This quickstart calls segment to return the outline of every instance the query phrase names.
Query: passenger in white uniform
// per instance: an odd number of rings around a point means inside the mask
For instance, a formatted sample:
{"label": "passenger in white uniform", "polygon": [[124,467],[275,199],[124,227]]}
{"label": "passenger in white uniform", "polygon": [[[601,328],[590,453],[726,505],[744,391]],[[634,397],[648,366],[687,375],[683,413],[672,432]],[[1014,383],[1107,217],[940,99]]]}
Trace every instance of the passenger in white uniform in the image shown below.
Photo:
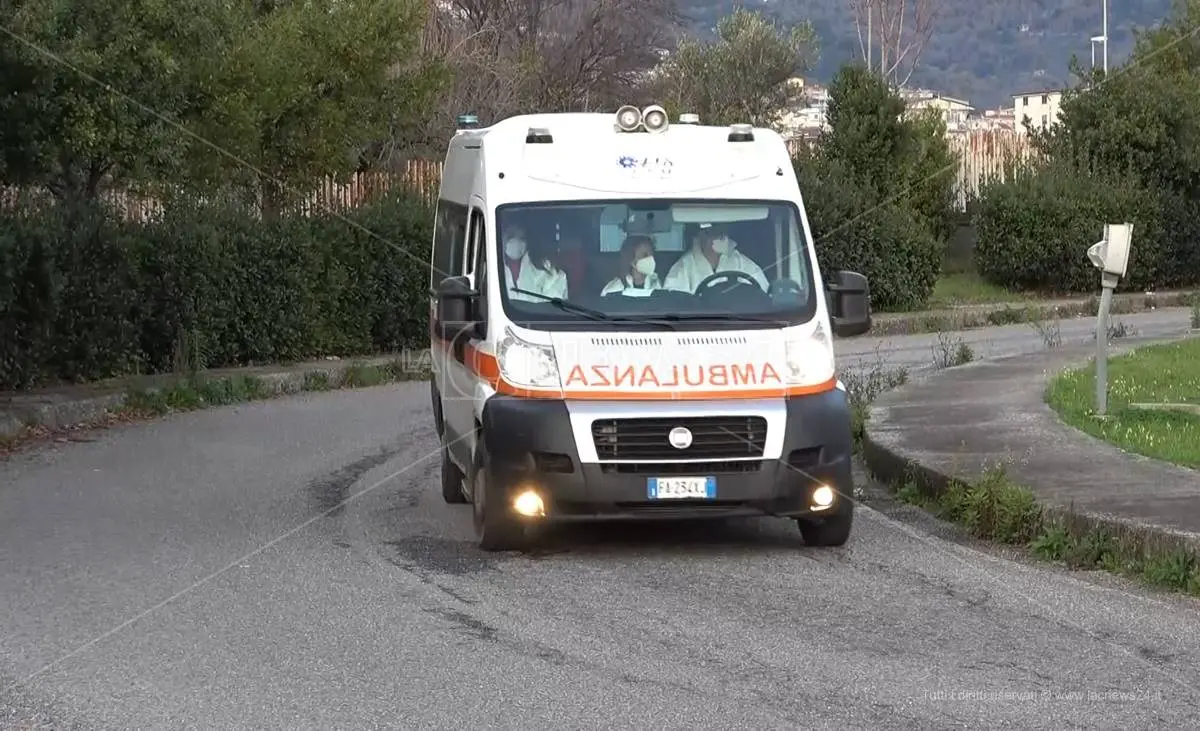
{"label": "passenger in white uniform", "polygon": [[568,280],[566,274],[555,265],[547,247],[530,244],[521,226],[512,226],[507,233],[504,247],[506,284],[511,298],[519,300],[537,302],[545,299],[515,291],[517,289],[540,294],[546,297],[568,298]]}
{"label": "passenger in white uniform", "polygon": [[692,248],[673,265],[665,278],[664,288],[694,293],[698,285],[708,277],[718,272],[739,271],[749,275],[766,291],[768,287],[768,281],[762,269],[752,260],[738,251],[734,242],[720,229],[709,224],[701,224],[700,230],[694,241]]}
{"label": "passenger in white uniform", "polygon": [[601,295],[606,295],[615,292],[626,292],[626,294],[647,294],[663,287],[655,272],[656,262],[654,255],[654,244],[652,238],[641,235],[629,235],[623,242],[620,252],[619,276],[611,280],[602,290]]}

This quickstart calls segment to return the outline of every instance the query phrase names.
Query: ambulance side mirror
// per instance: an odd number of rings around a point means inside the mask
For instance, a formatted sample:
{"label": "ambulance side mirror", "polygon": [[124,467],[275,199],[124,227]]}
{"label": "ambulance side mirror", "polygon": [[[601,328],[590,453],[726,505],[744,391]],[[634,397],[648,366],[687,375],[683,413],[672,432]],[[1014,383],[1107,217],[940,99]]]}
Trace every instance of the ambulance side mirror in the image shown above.
{"label": "ambulance side mirror", "polygon": [[469,278],[464,276],[445,278],[434,292],[436,304],[436,319],[435,326],[442,340],[454,341],[476,326],[476,305],[479,294],[472,288]]}
{"label": "ambulance side mirror", "polygon": [[838,271],[826,284],[832,329],[837,337],[851,337],[864,334],[870,330],[872,322],[871,315],[869,286],[867,278],[863,275],[853,271]]}

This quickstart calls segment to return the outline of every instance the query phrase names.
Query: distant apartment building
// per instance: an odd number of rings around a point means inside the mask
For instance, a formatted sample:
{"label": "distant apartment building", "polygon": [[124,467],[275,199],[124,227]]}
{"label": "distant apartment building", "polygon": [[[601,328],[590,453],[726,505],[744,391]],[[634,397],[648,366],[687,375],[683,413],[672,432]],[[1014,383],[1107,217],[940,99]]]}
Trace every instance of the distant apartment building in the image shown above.
{"label": "distant apartment building", "polygon": [[826,110],[812,106],[808,106],[795,110],[789,110],[781,115],[779,122],[780,132],[784,137],[793,138],[813,138],[828,129]]}
{"label": "distant apartment building", "polygon": [[999,109],[988,109],[977,115],[973,115],[968,118],[966,127],[967,131],[1015,131],[1016,127],[1014,108],[1001,108]]}
{"label": "distant apartment building", "polygon": [[791,108],[782,111],[778,121],[778,128],[781,135],[790,140],[812,140],[828,129],[827,116],[829,95],[827,87],[796,77],[787,82],[794,95],[794,101]]}
{"label": "distant apartment building", "polygon": [[1054,125],[1058,120],[1060,113],[1062,94],[1062,90],[1041,90],[1014,95],[1014,115],[1018,132],[1023,133],[1038,129],[1047,129]]}
{"label": "distant apartment building", "polygon": [[907,94],[901,94],[906,103],[906,110],[911,113],[924,111],[932,109],[940,113],[949,131],[960,131],[966,129],[974,108],[967,101],[943,95],[937,92],[918,90]]}

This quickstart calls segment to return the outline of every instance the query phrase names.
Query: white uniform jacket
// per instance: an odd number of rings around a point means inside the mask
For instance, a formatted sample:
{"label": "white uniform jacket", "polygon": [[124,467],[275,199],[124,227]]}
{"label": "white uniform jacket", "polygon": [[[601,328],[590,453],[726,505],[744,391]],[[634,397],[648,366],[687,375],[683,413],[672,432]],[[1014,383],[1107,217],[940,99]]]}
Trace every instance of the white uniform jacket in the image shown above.
{"label": "white uniform jacket", "polygon": [[527,252],[522,258],[515,283],[508,260],[503,261],[502,265],[505,276],[509,297],[513,299],[527,301],[543,301],[542,299],[513,291],[514,287],[524,290],[539,293],[549,297],[567,298],[568,281],[565,272],[552,267],[547,271],[535,266]]}
{"label": "white uniform jacket", "polygon": [[727,271],[738,271],[746,273],[755,279],[766,292],[768,281],[763,271],[753,260],[742,254],[734,247],[721,256],[715,269],[697,246],[693,247],[672,266],[665,279],[664,288],[692,293],[703,280],[715,273]]}
{"label": "white uniform jacket", "polygon": [[654,290],[662,289],[662,285],[656,274],[651,274],[645,277],[643,283],[640,287],[634,283],[629,275],[615,278],[608,283],[601,291],[602,296],[610,293],[622,291],[628,289],[644,291],[647,294]]}

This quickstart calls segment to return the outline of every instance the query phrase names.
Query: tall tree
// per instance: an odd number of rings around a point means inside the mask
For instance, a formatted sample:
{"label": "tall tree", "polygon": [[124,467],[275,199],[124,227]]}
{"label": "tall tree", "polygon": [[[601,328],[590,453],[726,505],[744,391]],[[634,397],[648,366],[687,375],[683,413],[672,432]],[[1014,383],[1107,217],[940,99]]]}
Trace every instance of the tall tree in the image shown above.
{"label": "tall tree", "polygon": [[848,65],[841,70],[831,83],[828,117],[831,131],[822,138],[821,155],[833,162],[872,200],[904,204],[930,232],[941,238],[949,235],[958,160],[950,148],[942,116],[932,109],[921,115],[906,115],[904,103],[879,75],[860,65]]}
{"label": "tall tree", "polygon": [[197,113],[205,104],[196,71],[213,52],[223,47],[236,28],[223,3],[181,3],[165,0],[0,0],[0,135],[5,180],[16,184],[45,186],[61,200],[94,199],[112,178],[130,182],[154,178],[177,167],[187,143],[176,125]]}
{"label": "tall tree", "polygon": [[739,8],[718,23],[715,41],[709,42],[689,38],[680,42],[676,50],[657,71],[657,82],[666,101],[677,110],[698,113],[704,122],[714,124],[748,123],[763,127],[775,124],[780,114],[790,106],[800,90],[788,82],[812,67],[817,55],[817,40],[811,24],[803,23],[787,28],[780,27],[760,13]]}
{"label": "tall tree", "polygon": [[392,127],[418,117],[433,103],[447,77],[442,65],[424,58],[421,47],[426,7],[423,0],[275,0],[244,11],[245,30],[227,52],[208,61],[215,102],[197,129],[210,144],[191,145],[191,168],[199,181],[209,186],[234,179],[258,191],[264,213],[271,216],[325,175],[347,173],[358,167],[361,151],[388,134]]}
{"label": "tall tree", "polygon": [[425,36],[426,51],[442,58],[453,72],[453,83],[428,116],[428,144],[443,145],[456,113],[475,112],[485,124],[522,112],[609,109],[629,100],[645,72],[659,62],[661,51],[673,45],[680,22],[675,0],[445,0],[432,5]]}
{"label": "tall tree", "polygon": [[901,87],[907,84],[918,64],[921,54],[932,35],[939,8],[939,0],[848,0],[855,23],[862,57],[867,67],[876,72],[893,87]]}
{"label": "tall tree", "polygon": [[1165,188],[1192,199],[1200,197],[1200,42],[1195,38],[1200,19],[1200,0],[1178,0],[1173,14],[1162,26],[1139,35],[1133,56],[1124,64],[1112,69],[1106,77],[1102,71],[1075,69],[1085,83],[1064,93],[1060,118],[1052,130],[1035,138],[1041,150],[1062,161],[1097,172],[1127,174],[1146,185]]}

